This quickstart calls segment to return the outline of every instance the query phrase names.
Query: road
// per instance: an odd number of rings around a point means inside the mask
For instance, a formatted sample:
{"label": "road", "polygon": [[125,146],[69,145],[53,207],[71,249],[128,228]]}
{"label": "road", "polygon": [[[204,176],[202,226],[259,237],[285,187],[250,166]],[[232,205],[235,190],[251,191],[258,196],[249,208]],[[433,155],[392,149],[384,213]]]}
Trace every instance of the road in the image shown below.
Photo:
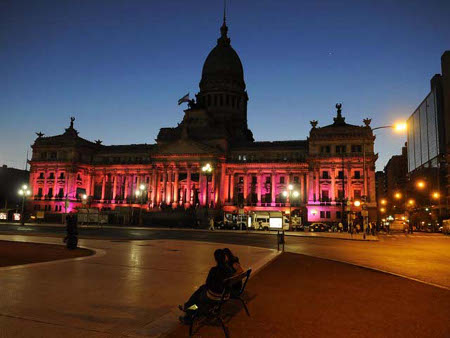
{"label": "road", "polygon": [[[380,236],[380,241],[374,242],[319,238],[287,237],[286,251],[345,262],[388,272],[413,279],[450,290],[450,237],[439,234],[417,234],[406,236],[402,234]],[[80,228],[80,238],[102,239],[139,240],[149,239],[153,240],[162,239],[187,240],[246,245],[267,248],[276,248],[276,236],[256,233],[216,232],[185,230],[167,230],[112,228]],[[27,226],[1,224],[0,233],[63,236],[65,231],[63,227]]]}

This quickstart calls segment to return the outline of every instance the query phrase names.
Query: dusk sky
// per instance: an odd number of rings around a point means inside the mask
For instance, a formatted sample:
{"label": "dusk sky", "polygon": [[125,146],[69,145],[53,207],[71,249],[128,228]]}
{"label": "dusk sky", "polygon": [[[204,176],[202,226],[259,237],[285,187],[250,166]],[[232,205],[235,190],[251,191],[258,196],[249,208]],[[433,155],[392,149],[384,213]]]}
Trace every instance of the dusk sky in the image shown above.
{"label": "dusk sky", "polygon": [[[68,127],[71,115],[76,117],[75,126],[81,137],[91,140],[101,139],[106,144],[153,143],[160,128],[175,126],[182,120],[184,106],[177,106],[177,100],[188,92],[197,93],[203,62],[216,43],[222,18],[222,1],[134,0],[37,1],[2,0],[0,6],[0,164],[23,168],[27,151],[36,137],[35,132],[42,131],[48,136],[60,134]],[[362,124],[362,118],[372,117],[372,128],[408,118],[430,90],[429,81],[433,75],[440,72],[440,57],[445,50],[450,48],[450,1],[298,1],[242,1],[230,0],[227,21],[232,45],[241,58],[249,97],[248,122],[256,140],[306,139],[310,129],[309,121],[316,118],[321,126],[332,123],[336,102],[342,102],[347,123]],[[377,165],[378,171],[383,168],[390,156],[400,153],[407,136],[394,134],[389,130],[378,130],[375,149],[380,155]]]}

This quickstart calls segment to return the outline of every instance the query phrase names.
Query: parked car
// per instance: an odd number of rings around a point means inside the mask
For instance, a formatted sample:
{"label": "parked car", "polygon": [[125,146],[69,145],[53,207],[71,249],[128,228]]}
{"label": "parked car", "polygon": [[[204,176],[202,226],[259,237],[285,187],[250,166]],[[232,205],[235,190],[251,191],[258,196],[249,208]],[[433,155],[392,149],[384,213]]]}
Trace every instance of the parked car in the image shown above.
{"label": "parked car", "polygon": [[324,223],[312,223],[309,227],[309,231],[312,232],[321,232],[328,231],[328,225]]}

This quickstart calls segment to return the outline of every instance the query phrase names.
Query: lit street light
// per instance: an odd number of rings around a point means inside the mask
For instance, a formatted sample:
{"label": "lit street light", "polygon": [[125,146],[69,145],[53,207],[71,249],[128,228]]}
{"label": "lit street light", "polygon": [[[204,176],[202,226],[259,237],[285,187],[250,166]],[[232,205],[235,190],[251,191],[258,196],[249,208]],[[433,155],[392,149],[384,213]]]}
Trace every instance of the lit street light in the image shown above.
{"label": "lit street light", "polygon": [[206,175],[206,216],[208,219],[208,208],[209,204],[208,200],[209,192],[209,177],[211,176],[213,169],[210,163],[206,163],[202,168],[202,172]]}
{"label": "lit street light", "polygon": [[24,184],[20,190],[18,192],[19,195],[22,196],[22,200],[21,215],[21,225],[24,225],[24,209],[25,201],[26,197],[31,195],[31,192],[26,184]]}
{"label": "lit street light", "polygon": [[291,207],[292,203],[291,201],[292,197],[296,198],[300,195],[298,191],[294,191],[294,186],[291,184],[288,185],[288,189],[287,191],[283,191],[283,193],[282,193],[284,197],[288,197],[289,195],[289,230],[293,229],[292,228],[292,220]]}
{"label": "lit street light", "polygon": [[144,184],[139,185],[139,189],[135,191],[136,198],[137,200],[140,205],[139,212],[139,225],[142,225],[143,222],[142,217],[142,206],[144,202],[145,191],[146,187]]}
{"label": "lit street light", "polygon": [[422,180],[420,180],[416,182],[416,184],[417,188],[421,189],[425,188],[425,182]]}

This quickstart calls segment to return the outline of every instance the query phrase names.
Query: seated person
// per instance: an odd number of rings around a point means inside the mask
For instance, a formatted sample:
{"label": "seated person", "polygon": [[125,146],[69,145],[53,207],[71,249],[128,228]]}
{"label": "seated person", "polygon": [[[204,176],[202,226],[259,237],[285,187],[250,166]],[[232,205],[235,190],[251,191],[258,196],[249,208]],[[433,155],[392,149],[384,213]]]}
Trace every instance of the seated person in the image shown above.
{"label": "seated person", "polygon": [[[225,254],[226,258],[226,262],[232,272],[234,276],[238,275],[244,272],[244,271],[240,264],[239,259],[238,257],[233,255],[233,254],[229,248],[224,248],[223,250]],[[240,281],[232,286],[232,294],[235,295],[239,295],[239,293],[242,287],[242,281]]]}
{"label": "seated person", "polygon": [[193,316],[198,309],[202,310],[205,307],[215,301],[219,301],[221,299],[224,288],[224,280],[232,276],[233,274],[226,262],[226,256],[223,249],[217,249],[214,253],[214,255],[217,265],[211,268],[206,279],[206,283],[198,288],[184,305],[184,306],[179,305],[179,309],[186,312],[185,316],[180,317],[180,321],[187,324],[191,322]]}

